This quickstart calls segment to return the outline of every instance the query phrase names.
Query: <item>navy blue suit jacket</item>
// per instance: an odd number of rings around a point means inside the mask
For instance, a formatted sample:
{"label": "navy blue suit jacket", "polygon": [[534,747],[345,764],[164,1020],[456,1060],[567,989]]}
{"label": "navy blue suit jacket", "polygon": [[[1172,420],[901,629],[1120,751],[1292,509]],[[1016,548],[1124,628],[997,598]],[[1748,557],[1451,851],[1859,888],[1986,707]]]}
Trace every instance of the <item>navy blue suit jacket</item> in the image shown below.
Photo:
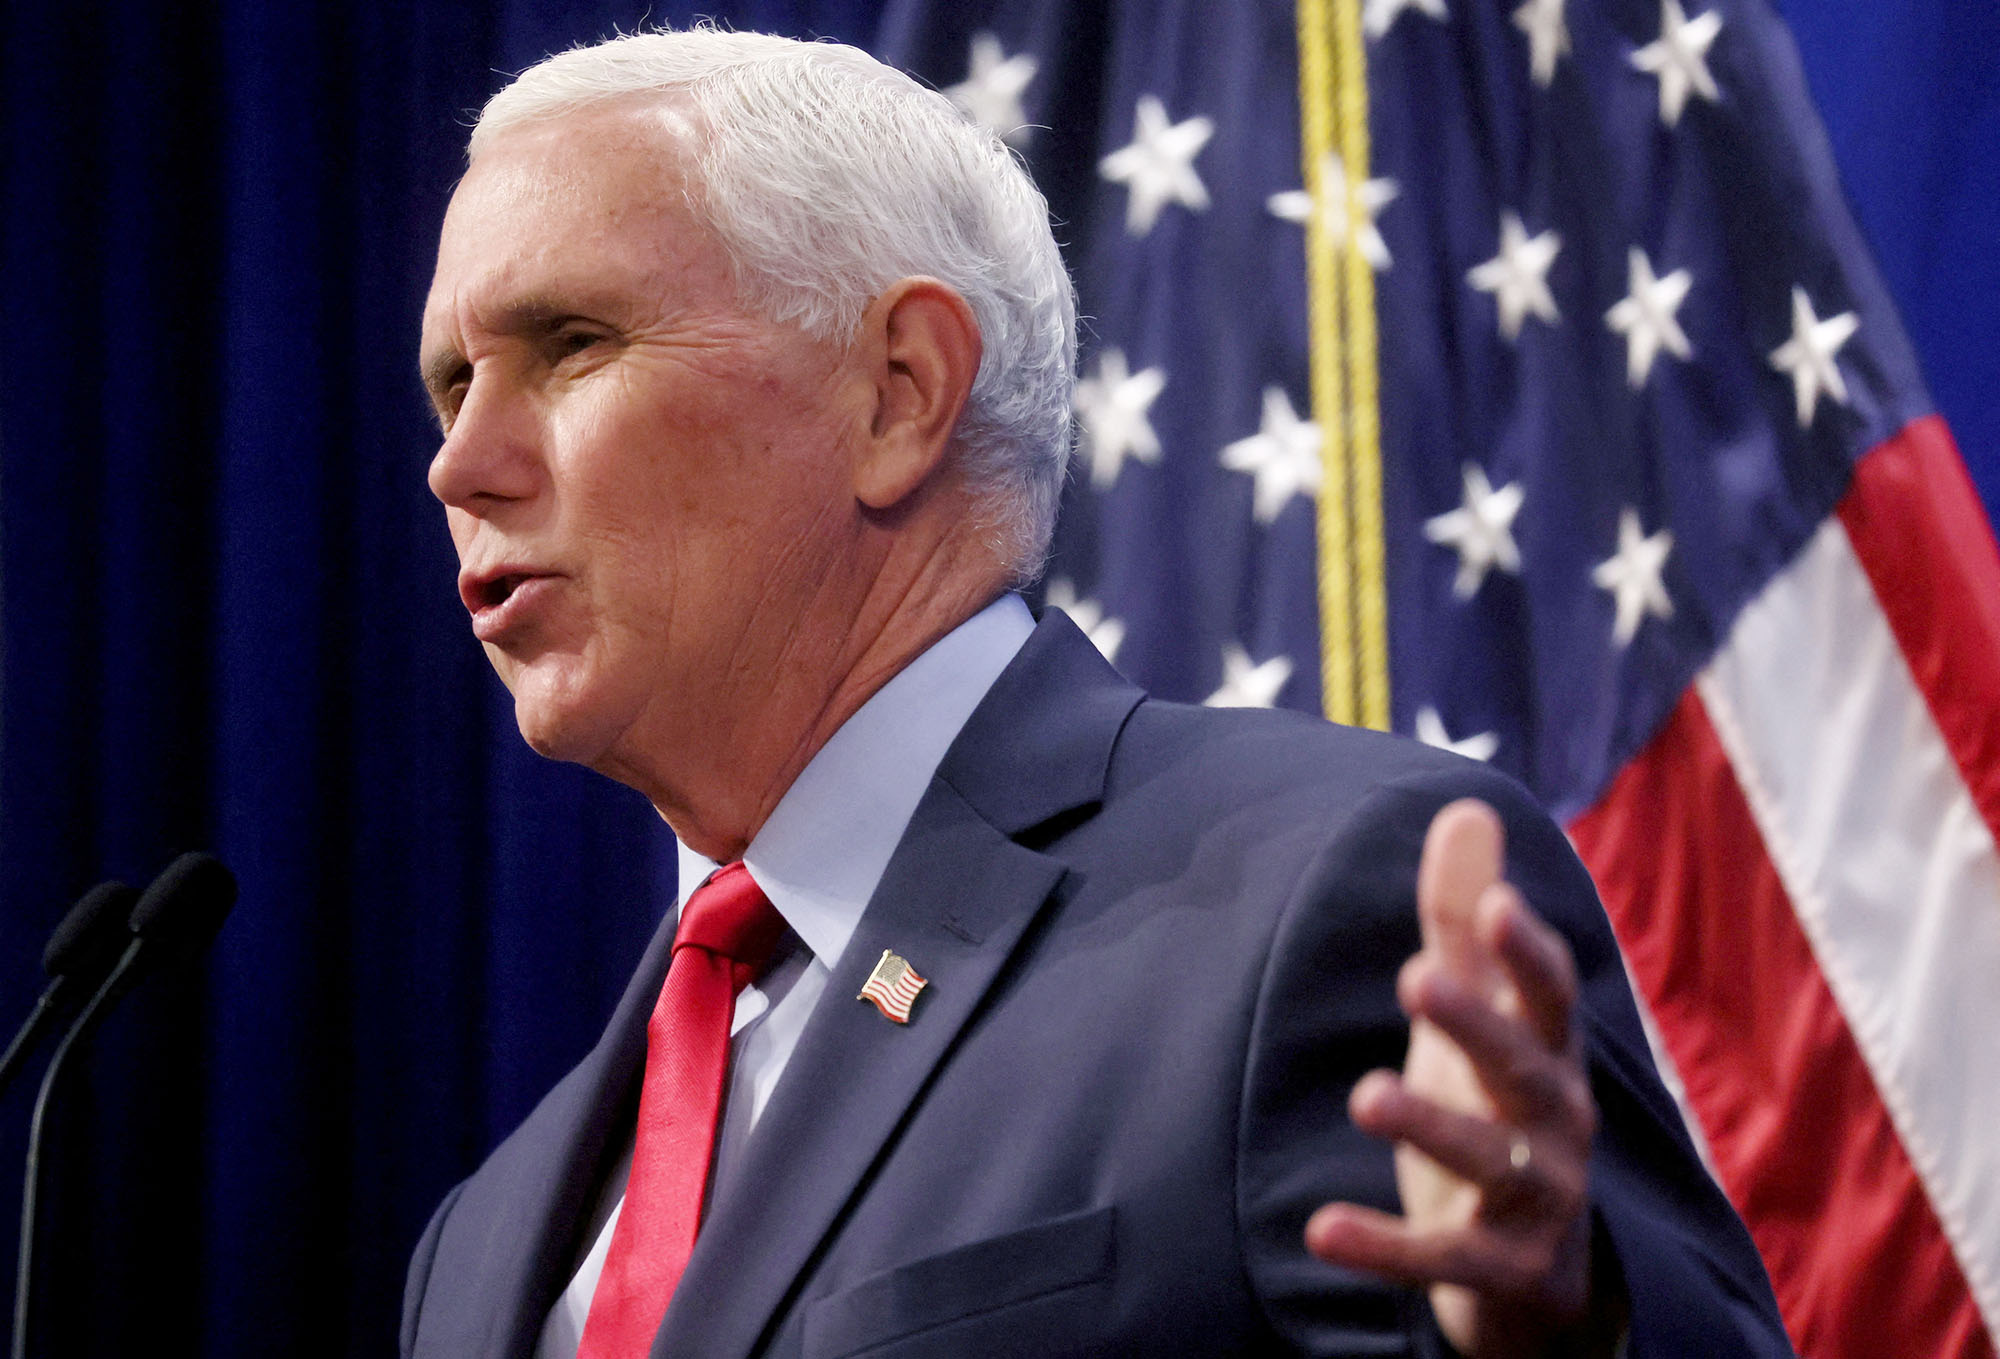
{"label": "navy blue suit jacket", "polygon": [[[1306,1215],[1328,1199],[1395,1205],[1391,1153],[1348,1123],[1343,1102],[1362,1072],[1400,1063],[1408,1031],[1393,994],[1397,968],[1419,947],[1412,888],[1423,835],[1434,811],[1458,796],[1484,797],[1508,823],[1510,877],[1572,943],[1583,980],[1582,1027],[1602,1125],[1592,1157],[1592,1209],[1632,1296],[1633,1356],[1789,1354],[1760,1263],[1741,1225],[1703,1173],[1653,1072],[1602,909],[1562,835],[1513,784],[1479,766],[1412,743],[1278,712],[1222,712],[1154,702],[1113,672],[1067,619],[1052,611],[970,720],[933,779],[748,1145],[723,1182],[653,1352],[655,1356],[1429,1354],[1441,1346],[1423,1296],[1315,1262],[1300,1245]],[[599,1045],[441,1207],[415,1253],[406,1300],[402,1350],[414,1359],[526,1356],[573,1267],[593,1201],[635,1107],[647,1014],[666,967],[671,921],[658,933]],[[895,949],[931,982],[903,1028],[854,996],[883,949]]]}

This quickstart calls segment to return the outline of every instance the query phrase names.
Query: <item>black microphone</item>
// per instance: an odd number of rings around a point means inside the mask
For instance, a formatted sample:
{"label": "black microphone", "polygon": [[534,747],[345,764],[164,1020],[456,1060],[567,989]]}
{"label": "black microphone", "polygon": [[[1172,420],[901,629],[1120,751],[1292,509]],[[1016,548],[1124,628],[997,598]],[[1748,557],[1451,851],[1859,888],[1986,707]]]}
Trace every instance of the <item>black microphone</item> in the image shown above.
{"label": "black microphone", "polygon": [[0,1059],[0,1092],[5,1088],[40,1038],[62,1011],[73,1003],[80,992],[96,986],[110,970],[129,936],[127,921],[139,893],[122,882],[106,881],[91,889],[68,911],[52,933],[43,953],[43,970],[51,979]]}
{"label": "black microphone", "polygon": [[150,968],[170,959],[192,957],[213,938],[235,901],[238,888],[233,874],[212,854],[188,853],[175,860],[151,884],[130,911],[126,947],[59,1042],[45,1072],[33,1111],[25,1166],[12,1345],[12,1359],[27,1359],[32,1283],[32,1256],[36,1226],[42,1142],[51,1098],[71,1052],[90,1037],[112,1007]]}

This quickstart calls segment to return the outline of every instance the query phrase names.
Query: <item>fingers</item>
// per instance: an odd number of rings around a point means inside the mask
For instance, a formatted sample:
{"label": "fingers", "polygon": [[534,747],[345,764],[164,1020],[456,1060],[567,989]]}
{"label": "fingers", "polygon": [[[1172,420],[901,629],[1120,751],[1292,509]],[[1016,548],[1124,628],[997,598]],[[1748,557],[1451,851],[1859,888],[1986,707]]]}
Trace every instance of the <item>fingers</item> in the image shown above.
{"label": "fingers", "polygon": [[[1587,1205],[1587,1140],[1555,1130],[1531,1131],[1445,1108],[1411,1091],[1396,1075],[1378,1070],[1358,1081],[1350,1099],[1350,1113],[1359,1128],[1397,1143],[1397,1176],[1407,1218],[1344,1201],[1324,1205],[1308,1219],[1303,1238],[1310,1253],[1329,1263],[1428,1289],[1439,1323],[1462,1353],[1540,1353],[1540,1339],[1580,1318],[1589,1303],[1590,1256]],[[1412,1166],[1434,1165],[1422,1178],[1448,1177],[1456,1186],[1443,1201],[1430,1194],[1412,1198]],[[1486,1341],[1518,1332],[1529,1348],[1504,1340],[1496,1349]]]}
{"label": "fingers", "polygon": [[[1510,1010],[1487,1003],[1433,959],[1420,954],[1405,965],[1398,982],[1399,998],[1413,1020],[1431,1024],[1463,1054],[1472,1074],[1502,1120],[1529,1129],[1547,1127],[1586,1140],[1594,1126],[1593,1103],[1569,1033],[1570,1002],[1557,994],[1542,1007],[1524,1000]],[[1442,1097],[1465,1108],[1465,1102],[1443,1090],[1424,1089],[1425,1097]]]}
{"label": "fingers", "polygon": [[1482,943],[1500,958],[1518,999],[1520,1011],[1549,1049],[1561,1051],[1570,1043],[1572,1013],[1577,999],[1577,976],[1573,956],[1565,940],[1531,909],[1512,885],[1502,882],[1486,890],[1479,904],[1476,934]]}
{"label": "fingers", "polygon": [[1505,838],[1499,816],[1483,803],[1466,799],[1440,810],[1426,835],[1416,890],[1423,945],[1397,978],[1398,999],[1413,1022],[1402,1075],[1375,1071],[1356,1084],[1348,1105],[1355,1127],[1395,1145],[1396,1178],[1405,1218],[1346,1203],[1326,1204],[1307,1223],[1306,1244],[1322,1260],[1432,1288],[1432,1303],[1456,1343],[1483,1335],[1494,1316],[1537,1319],[1529,1334],[1546,1334],[1542,1321],[1571,1313],[1588,1294],[1588,1156],[1597,1117],[1572,1020],[1578,997],[1577,967],[1566,941],[1504,880]]}
{"label": "fingers", "polygon": [[1537,1235],[1507,1235],[1473,1227],[1442,1231],[1419,1230],[1400,1217],[1352,1203],[1331,1203],[1315,1211],[1306,1224],[1304,1239],[1310,1253],[1329,1263],[1378,1275],[1407,1286],[1457,1285],[1494,1298],[1520,1298],[1541,1292],[1555,1265],[1560,1242]]}
{"label": "fingers", "polygon": [[1438,950],[1448,963],[1473,975],[1479,970],[1474,934],[1477,903],[1486,888],[1502,879],[1504,868],[1504,833],[1497,814],[1485,804],[1471,798],[1450,803],[1436,814],[1427,832],[1418,870],[1417,899],[1424,947]]}
{"label": "fingers", "polygon": [[1352,1203],[1330,1203],[1316,1210],[1307,1221],[1304,1236],[1308,1251],[1329,1263],[1384,1276],[1400,1284],[1417,1285],[1444,1281],[1478,1287],[1471,1277],[1476,1271],[1464,1248],[1466,1232],[1452,1233],[1452,1245],[1448,1248],[1437,1233],[1421,1238],[1404,1220],[1392,1214]]}
{"label": "fingers", "polygon": [[1582,1209],[1586,1187],[1586,1169],[1577,1144],[1562,1136],[1538,1139],[1524,1130],[1446,1108],[1408,1090],[1399,1078],[1385,1070],[1365,1076],[1350,1096],[1350,1115],[1361,1130],[1423,1155],[1479,1193],[1478,1219],[1488,1223],[1527,1223],[1567,1219]]}

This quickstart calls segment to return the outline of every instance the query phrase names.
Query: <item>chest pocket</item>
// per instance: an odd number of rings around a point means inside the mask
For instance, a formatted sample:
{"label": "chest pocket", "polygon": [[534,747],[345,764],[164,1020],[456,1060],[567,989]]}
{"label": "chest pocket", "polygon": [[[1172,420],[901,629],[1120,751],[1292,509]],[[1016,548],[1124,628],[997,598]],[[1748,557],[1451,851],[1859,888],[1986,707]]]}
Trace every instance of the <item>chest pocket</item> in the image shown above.
{"label": "chest pocket", "polygon": [[1066,1216],[958,1248],[877,1274],[846,1290],[809,1303],[804,1320],[804,1352],[808,1359],[866,1355],[873,1359],[918,1359],[922,1355],[1051,1356],[1088,1350],[1104,1318],[1115,1256],[1114,1210],[1107,1206]]}

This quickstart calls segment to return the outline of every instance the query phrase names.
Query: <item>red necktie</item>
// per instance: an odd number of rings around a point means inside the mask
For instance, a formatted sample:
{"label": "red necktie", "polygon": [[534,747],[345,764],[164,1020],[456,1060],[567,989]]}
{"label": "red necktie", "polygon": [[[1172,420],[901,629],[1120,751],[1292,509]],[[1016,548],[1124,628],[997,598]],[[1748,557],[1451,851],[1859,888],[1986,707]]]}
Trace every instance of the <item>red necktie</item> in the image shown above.
{"label": "red necktie", "polygon": [[630,1180],[579,1347],[578,1359],[644,1359],[695,1244],[723,1098],[734,998],[764,968],[786,925],[740,861],[721,869],[692,894],[679,920],[668,974],[648,1024],[648,1045]]}

